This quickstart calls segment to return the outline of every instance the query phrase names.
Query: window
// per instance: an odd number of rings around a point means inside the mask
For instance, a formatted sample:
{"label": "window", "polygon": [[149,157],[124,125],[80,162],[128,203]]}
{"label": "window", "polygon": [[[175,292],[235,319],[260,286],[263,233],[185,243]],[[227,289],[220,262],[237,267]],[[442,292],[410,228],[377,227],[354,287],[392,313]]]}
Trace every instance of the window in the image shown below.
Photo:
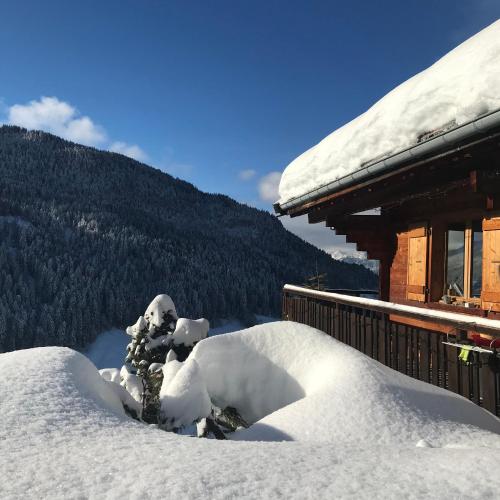
{"label": "window", "polygon": [[445,293],[450,296],[464,296],[464,280],[465,258],[465,226],[460,226],[456,225],[449,228],[447,232],[446,272],[446,286]]}
{"label": "window", "polygon": [[445,285],[443,301],[450,303],[472,307],[478,307],[480,303],[480,298],[482,286],[482,256],[483,236],[480,221],[462,224],[454,224],[449,226],[447,232],[445,262]]}
{"label": "window", "polygon": [[471,297],[476,298],[480,298],[482,287],[482,266],[483,244],[483,234],[481,229],[481,225],[478,223],[472,226],[472,248],[471,252],[472,256],[471,273]]}

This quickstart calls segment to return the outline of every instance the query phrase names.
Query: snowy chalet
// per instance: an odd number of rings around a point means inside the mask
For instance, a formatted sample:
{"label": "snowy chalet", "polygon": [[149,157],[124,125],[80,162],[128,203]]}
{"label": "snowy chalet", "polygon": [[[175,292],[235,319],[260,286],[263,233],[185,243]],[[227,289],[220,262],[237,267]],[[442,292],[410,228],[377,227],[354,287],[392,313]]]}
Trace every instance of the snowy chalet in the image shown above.
{"label": "snowy chalet", "polygon": [[321,223],[334,230],[379,262],[379,299],[375,300],[288,285],[284,287],[283,318],[315,326],[396,370],[461,394],[500,416],[500,359],[497,350],[500,344],[500,20],[451,51],[432,66],[394,89],[365,113],[336,131],[292,162],[284,171],[280,185],[280,200],[274,206],[278,214],[294,217],[307,214],[309,223]]}

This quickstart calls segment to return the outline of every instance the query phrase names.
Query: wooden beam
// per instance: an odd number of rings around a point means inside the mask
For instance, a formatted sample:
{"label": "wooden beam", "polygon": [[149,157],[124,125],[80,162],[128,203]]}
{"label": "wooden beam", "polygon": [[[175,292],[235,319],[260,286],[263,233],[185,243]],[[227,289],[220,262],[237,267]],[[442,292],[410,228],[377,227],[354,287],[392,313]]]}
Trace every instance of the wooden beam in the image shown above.
{"label": "wooden beam", "polygon": [[398,181],[394,180],[360,192],[354,193],[347,197],[339,198],[334,202],[330,202],[328,206],[314,209],[308,213],[308,221],[312,223],[325,222],[329,217],[333,219],[369,209],[401,203],[406,200],[419,199],[431,196],[437,196],[441,193],[451,189],[470,189],[470,178],[467,172],[459,172],[454,172],[458,178],[444,178],[443,171],[438,178],[428,173],[425,180],[415,174],[408,174]]}
{"label": "wooden beam", "polygon": [[391,260],[396,248],[395,230],[391,230],[391,228],[377,229],[379,228],[363,229],[350,229],[346,228],[345,232],[340,233],[336,228],[336,234],[345,234],[347,243],[355,243],[357,250],[367,252],[367,258],[372,259],[379,260],[383,259],[387,260]]}
{"label": "wooden beam", "polygon": [[394,221],[387,217],[379,215],[349,215],[342,217],[337,217],[327,216],[326,221],[326,225],[329,227],[339,229],[343,231],[344,228],[348,230],[386,230],[393,225]]}
{"label": "wooden beam", "polygon": [[403,220],[408,223],[413,220],[449,218],[451,212],[459,218],[465,214],[474,211],[481,213],[487,208],[487,195],[474,192],[469,181],[464,179],[463,181],[454,183],[449,185],[446,191],[440,192],[435,194],[429,193],[426,197],[409,199],[382,209],[382,214],[390,219]]}
{"label": "wooden beam", "polygon": [[490,170],[475,170],[470,173],[471,177],[471,182],[473,186],[475,192],[487,194],[500,194],[500,168],[494,168]]}

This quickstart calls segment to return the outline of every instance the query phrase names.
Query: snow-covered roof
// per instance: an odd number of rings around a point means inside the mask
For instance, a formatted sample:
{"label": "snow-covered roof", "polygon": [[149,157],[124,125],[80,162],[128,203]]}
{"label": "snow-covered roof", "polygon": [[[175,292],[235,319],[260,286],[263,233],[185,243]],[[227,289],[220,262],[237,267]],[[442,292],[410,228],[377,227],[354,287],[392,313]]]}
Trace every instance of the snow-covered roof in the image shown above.
{"label": "snow-covered roof", "polygon": [[447,54],[430,67],[401,84],[377,102],[367,111],[331,134],[289,164],[283,173],[279,187],[280,205],[308,194],[337,180],[358,171],[368,165],[411,147],[425,140],[434,133],[454,129],[485,115],[500,109],[500,19]]}

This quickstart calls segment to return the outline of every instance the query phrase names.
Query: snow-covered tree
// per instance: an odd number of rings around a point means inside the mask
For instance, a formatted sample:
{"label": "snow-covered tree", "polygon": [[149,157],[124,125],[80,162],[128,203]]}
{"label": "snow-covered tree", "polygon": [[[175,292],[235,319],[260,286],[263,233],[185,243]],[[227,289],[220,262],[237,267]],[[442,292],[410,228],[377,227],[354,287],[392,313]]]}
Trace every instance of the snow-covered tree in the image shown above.
{"label": "snow-covered tree", "polygon": [[[140,410],[120,394],[125,408],[132,415],[148,423],[158,424],[160,428],[174,432],[193,424],[197,425],[197,435],[201,437],[213,436],[218,439],[225,439],[225,432],[230,432],[247,425],[236,409],[231,407],[219,408],[211,401],[205,381],[196,360],[189,356],[196,344],[207,337],[210,323],[204,317],[196,320],[178,317],[174,303],[167,294],[157,295],[148,307],[143,316],[139,317],[135,324],[126,329],[127,334],[131,336],[131,341],[127,347],[127,354],[125,364],[119,372],[120,384],[124,387],[139,406]],[[111,381],[117,378],[116,370],[101,373]]]}
{"label": "snow-covered tree", "polygon": [[162,386],[163,376],[162,368],[170,353],[169,360],[175,359],[183,362],[187,357],[196,343],[208,335],[209,323],[206,319],[192,320],[184,318],[178,318],[175,306],[170,296],[163,294],[157,296],[148,307],[144,315],[139,318],[136,323],[125,330],[133,338],[128,346],[122,378],[124,387],[130,386],[130,390],[134,392],[137,400],[137,385],[143,386],[140,392],[140,401],[142,405],[142,419],[149,423],[158,423],[160,411],[160,390]]}

